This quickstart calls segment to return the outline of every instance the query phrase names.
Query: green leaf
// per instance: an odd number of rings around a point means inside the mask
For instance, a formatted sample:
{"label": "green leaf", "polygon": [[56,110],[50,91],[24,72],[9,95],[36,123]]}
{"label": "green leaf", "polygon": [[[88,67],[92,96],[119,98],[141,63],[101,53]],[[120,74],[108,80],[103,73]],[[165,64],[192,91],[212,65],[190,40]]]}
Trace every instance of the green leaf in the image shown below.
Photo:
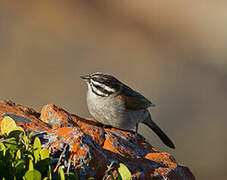
{"label": "green leaf", "polygon": [[21,159],[21,150],[19,148],[17,152],[16,151],[16,155],[15,159],[17,160]]}
{"label": "green leaf", "polygon": [[15,126],[17,127],[12,128],[10,132],[8,133],[11,133],[13,131],[18,131],[25,132],[23,128],[19,126]]}
{"label": "green leaf", "polygon": [[123,180],[130,180],[131,178],[131,172],[129,170],[124,164],[120,163],[120,168],[119,166],[118,170],[122,179]]}
{"label": "green leaf", "polygon": [[16,162],[18,163],[15,164],[15,168],[20,168],[21,167],[25,168],[26,166],[26,164],[24,160],[20,160]]}
{"label": "green leaf", "polygon": [[41,173],[38,171],[34,169],[35,170],[30,170],[26,172],[24,176],[25,180],[41,180]]}
{"label": "green leaf", "polygon": [[17,142],[19,142],[20,136],[20,134],[24,134],[25,133],[23,129],[20,127],[16,127],[12,128],[8,133],[8,136],[9,138],[14,137],[15,138]]}
{"label": "green leaf", "polygon": [[7,116],[5,116],[1,122],[1,133],[3,134],[7,134],[8,136],[8,134],[12,129],[16,127],[16,123],[15,122],[11,117]]}
{"label": "green leaf", "polygon": [[0,151],[2,151],[6,149],[5,145],[2,143],[0,143]]}
{"label": "green leaf", "polygon": [[34,161],[34,157],[30,154],[28,154],[27,157],[33,161]]}
{"label": "green leaf", "polygon": [[24,146],[27,146],[29,143],[28,139],[26,135],[27,134],[23,134],[22,139],[22,144],[23,142]]}
{"label": "green leaf", "polygon": [[12,140],[4,142],[4,144],[6,147],[7,148],[13,150],[15,150],[15,152],[18,148],[18,144],[16,140]]}
{"label": "green leaf", "polygon": [[32,137],[33,137],[34,133],[35,132],[31,131],[28,136],[29,138],[30,141]]}
{"label": "green leaf", "polygon": [[61,166],[58,168],[58,173],[60,177],[60,180],[65,180],[65,177],[64,172]]}
{"label": "green leaf", "polygon": [[37,149],[40,153],[41,147],[41,142],[39,138],[40,137],[36,137],[34,141],[34,145],[33,143],[34,148],[38,148]]}
{"label": "green leaf", "polygon": [[49,164],[48,169],[48,176],[49,180],[52,180],[52,176],[51,167]]}
{"label": "green leaf", "polygon": [[33,161],[31,158],[29,161],[29,170],[34,170]]}
{"label": "green leaf", "polygon": [[118,170],[117,172],[118,176],[117,176],[116,180],[122,180],[122,178]]}
{"label": "green leaf", "polygon": [[40,152],[39,157],[41,158],[36,162],[36,166],[38,170],[40,170],[41,173],[46,172],[48,168],[48,166],[50,162],[50,158],[49,151],[45,148],[43,148]]}
{"label": "green leaf", "polygon": [[40,140],[37,136],[34,141],[34,144],[33,145],[35,149],[34,151],[35,163],[37,163],[40,159],[41,144]]}
{"label": "green leaf", "polygon": [[49,152],[48,149],[44,148],[40,151],[41,160],[47,159],[50,158]]}
{"label": "green leaf", "polygon": [[6,152],[6,148],[4,144],[2,143],[0,143],[0,158],[1,160],[4,159],[5,154]]}

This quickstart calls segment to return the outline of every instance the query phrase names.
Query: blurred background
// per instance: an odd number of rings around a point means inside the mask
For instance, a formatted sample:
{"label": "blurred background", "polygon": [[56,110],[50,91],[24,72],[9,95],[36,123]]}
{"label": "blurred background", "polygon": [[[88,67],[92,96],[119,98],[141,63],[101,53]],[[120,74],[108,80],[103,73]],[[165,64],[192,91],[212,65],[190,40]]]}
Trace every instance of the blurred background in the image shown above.
{"label": "blurred background", "polygon": [[117,1],[88,1],[80,0],[62,1],[58,0],[54,1],[45,0],[35,1],[0,1],[0,99],[10,99],[16,102],[33,108],[39,112],[46,103],[56,103],[68,111],[84,117],[90,116],[86,104],[86,85],[78,76],[97,71],[107,72],[114,75],[124,82],[140,92],[155,103],[156,107],[151,109],[153,118],[168,135],[174,140],[176,147],[174,151],[164,146],[148,127],[140,126],[148,140],[158,149],[172,153],[178,162],[187,165],[198,179],[226,179],[226,159],[227,135],[226,131],[227,123],[226,119],[227,111],[227,28],[227,2],[222,0],[214,1],[188,1],[176,0],[168,1],[146,0],[136,1],[131,0]]}

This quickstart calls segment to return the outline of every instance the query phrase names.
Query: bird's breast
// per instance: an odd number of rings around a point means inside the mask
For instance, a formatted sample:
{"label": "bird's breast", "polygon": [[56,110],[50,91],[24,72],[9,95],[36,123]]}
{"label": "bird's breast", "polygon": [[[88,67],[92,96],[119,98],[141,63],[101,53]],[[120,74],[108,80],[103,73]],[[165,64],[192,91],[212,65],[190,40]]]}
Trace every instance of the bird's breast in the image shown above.
{"label": "bird's breast", "polygon": [[123,129],[127,129],[127,130],[132,129],[137,125],[135,124],[144,120],[145,116],[145,112],[146,110],[135,111],[126,109],[124,103],[121,99],[113,97],[114,96],[102,97],[98,96],[94,94],[88,92],[87,97],[87,99],[88,109],[91,115],[99,122],[106,125],[110,125],[117,128]]}

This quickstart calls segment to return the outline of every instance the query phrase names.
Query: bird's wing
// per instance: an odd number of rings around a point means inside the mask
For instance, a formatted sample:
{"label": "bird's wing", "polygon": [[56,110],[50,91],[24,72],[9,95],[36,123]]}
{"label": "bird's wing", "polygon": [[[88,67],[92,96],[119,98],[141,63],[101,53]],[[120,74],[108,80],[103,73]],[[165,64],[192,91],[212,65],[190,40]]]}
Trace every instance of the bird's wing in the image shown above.
{"label": "bird's wing", "polygon": [[121,93],[121,95],[118,95],[117,98],[124,100],[126,108],[132,110],[140,110],[145,109],[151,106],[155,106],[149,100],[139,93],[135,91],[128,87],[129,86],[124,85],[122,88]]}

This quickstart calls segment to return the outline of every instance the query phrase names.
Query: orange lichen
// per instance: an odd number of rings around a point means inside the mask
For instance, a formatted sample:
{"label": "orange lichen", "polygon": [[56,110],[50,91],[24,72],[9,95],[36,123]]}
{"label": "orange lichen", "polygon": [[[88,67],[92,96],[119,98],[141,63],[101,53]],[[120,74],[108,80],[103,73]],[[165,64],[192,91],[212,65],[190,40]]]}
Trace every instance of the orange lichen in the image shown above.
{"label": "orange lichen", "polygon": [[108,150],[115,153],[120,154],[120,152],[113,146],[112,141],[108,138],[107,138],[104,143],[103,148],[104,149]]}
{"label": "orange lichen", "polygon": [[149,153],[144,157],[147,159],[154,161],[158,163],[164,163],[168,165],[168,167],[175,168],[176,166],[176,162],[174,158],[168,154],[163,152],[159,152],[161,153]]}

